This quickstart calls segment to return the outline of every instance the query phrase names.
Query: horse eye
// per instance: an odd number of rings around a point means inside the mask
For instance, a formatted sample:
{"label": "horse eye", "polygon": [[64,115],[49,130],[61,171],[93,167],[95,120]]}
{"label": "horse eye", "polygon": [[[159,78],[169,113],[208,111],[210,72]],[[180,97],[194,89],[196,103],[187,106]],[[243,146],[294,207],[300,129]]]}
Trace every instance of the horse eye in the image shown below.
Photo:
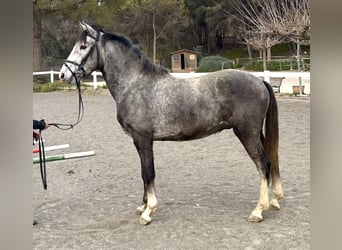
{"label": "horse eye", "polygon": [[82,50],[87,48],[87,46],[83,45],[81,45],[80,48]]}

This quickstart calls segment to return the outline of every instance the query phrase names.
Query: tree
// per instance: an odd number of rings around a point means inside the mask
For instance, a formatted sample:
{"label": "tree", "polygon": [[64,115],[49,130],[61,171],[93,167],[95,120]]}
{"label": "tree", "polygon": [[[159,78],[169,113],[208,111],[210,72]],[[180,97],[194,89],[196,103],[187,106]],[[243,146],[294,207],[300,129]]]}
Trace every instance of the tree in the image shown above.
{"label": "tree", "polygon": [[206,18],[205,18],[207,26],[208,31],[207,32],[207,51],[209,55],[210,53],[216,49],[222,49],[223,47],[225,32],[226,31],[228,26],[229,26],[229,18],[227,18],[221,7],[222,6],[217,5],[213,6],[207,7],[206,14]]}
{"label": "tree", "polygon": [[33,70],[36,71],[41,69],[42,47],[42,23],[45,18],[55,14],[58,12],[69,11],[71,12],[78,8],[82,4],[87,0],[67,0],[63,1],[53,0],[33,0]]}
{"label": "tree", "polygon": [[64,57],[66,52],[69,52],[78,33],[78,22],[84,19],[102,26],[106,28],[113,26],[114,22],[112,19],[113,13],[115,13],[124,0],[108,0],[104,1],[96,0],[66,0],[62,1],[58,0],[33,0],[33,70],[36,71],[41,70],[42,66],[42,57],[47,57],[56,56],[59,52],[60,56]]}
{"label": "tree", "polygon": [[[309,0],[264,0],[242,1],[233,0],[231,3],[238,15],[233,14],[243,25],[239,32],[241,40],[257,49],[262,50],[264,65],[264,69],[266,69],[266,59],[271,60],[271,47],[279,43],[296,40],[309,41],[310,39],[310,4]],[[231,14],[228,10],[227,14]]]}
{"label": "tree", "polygon": [[228,27],[231,20],[227,19],[227,16],[221,6],[225,0],[219,0],[215,1],[211,0],[185,0],[185,4],[189,11],[189,32],[192,36],[188,38],[193,42],[193,47],[199,47],[203,48],[202,51],[206,54],[210,54],[218,50],[223,49],[223,39]]}
{"label": "tree", "polygon": [[115,17],[119,30],[124,32],[128,35],[138,40],[147,54],[152,56],[154,64],[157,60],[157,41],[163,38],[165,42],[169,42],[173,40],[177,40],[182,33],[182,31],[186,25],[187,13],[184,4],[182,0],[164,0],[160,1],[156,0],[139,0],[137,1],[127,1],[125,6],[121,10]]}

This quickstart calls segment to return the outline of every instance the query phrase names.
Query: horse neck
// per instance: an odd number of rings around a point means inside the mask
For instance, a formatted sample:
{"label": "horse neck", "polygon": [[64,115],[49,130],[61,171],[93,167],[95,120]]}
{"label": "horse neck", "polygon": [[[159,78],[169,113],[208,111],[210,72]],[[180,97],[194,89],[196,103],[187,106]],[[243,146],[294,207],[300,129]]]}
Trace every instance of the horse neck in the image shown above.
{"label": "horse neck", "polygon": [[142,73],[142,66],[141,62],[133,59],[134,55],[125,55],[122,51],[113,53],[113,51],[106,53],[105,58],[105,62],[103,67],[101,71],[108,87],[116,102],[122,94],[124,92],[138,82],[139,77],[141,79],[147,76]]}
{"label": "horse neck", "polygon": [[155,82],[169,76],[168,71],[162,67],[156,66],[149,61],[143,54],[134,50],[134,48],[128,48],[122,45],[115,43],[108,43],[103,49],[105,61],[102,74],[104,74],[107,85],[116,101],[122,93],[130,93],[129,89],[139,88],[143,85],[144,89],[148,88],[148,86],[152,86],[151,82]]}

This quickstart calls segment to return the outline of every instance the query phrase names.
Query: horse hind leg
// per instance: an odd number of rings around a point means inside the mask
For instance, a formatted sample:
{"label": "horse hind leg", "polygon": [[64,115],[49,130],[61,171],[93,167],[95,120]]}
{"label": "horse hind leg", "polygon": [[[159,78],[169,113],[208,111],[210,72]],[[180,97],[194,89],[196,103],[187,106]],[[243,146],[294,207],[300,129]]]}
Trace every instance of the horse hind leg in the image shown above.
{"label": "horse hind leg", "polygon": [[269,192],[268,190],[270,174],[270,162],[263,148],[262,144],[258,135],[251,130],[250,132],[246,131],[242,132],[235,128],[233,130],[236,135],[240,140],[249,155],[254,162],[256,166],[259,173],[261,179],[260,188],[259,199],[257,204],[255,208],[251,213],[247,221],[254,222],[259,222],[263,220],[262,213],[268,210],[270,205],[269,200]]}
{"label": "horse hind leg", "polygon": [[137,136],[133,136],[134,142],[140,158],[141,162],[141,170],[142,178],[144,183],[144,187],[143,204],[137,208],[136,213],[141,214],[139,221],[142,224],[146,225],[151,223],[152,219],[151,214],[156,211],[157,203],[157,198],[156,200],[154,181],[155,176],[153,155],[152,142],[150,139],[136,135]]}
{"label": "horse hind leg", "polygon": [[257,167],[259,174],[261,178],[260,188],[259,199],[257,205],[253,211],[251,213],[248,219],[248,221],[253,222],[259,222],[263,220],[262,214],[264,210],[265,211],[269,210],[270,205],[268,193],[269,193],[268,188],[269,178],[265,176],[265,172],[261,169],[269,168],[270,164],[265,154],[265,156],[261,157],[257,159],[256,158],[252,158],[254,161]]}
{"label": "horse hind leg", "polygon": [[[273,159],[274,162],[272,163],[270,171],[271,175],[272,189],[273,196],[270,202],[270,208],[268,209],[274,209],[278,210],[280,209],[279,200],[281,200],[282,199],[284,195],[281,183],[281,180],[279,170],[279,163],[277,157],[274,157],[277,159]],[[263,134],[261,131],[260,136],[261,140],[263,145],[265,145],[265,139]],[[266,146],[266,150],[271,150],[269,149],[268,149]],[[268,154],[272,152],[266,152]]]}

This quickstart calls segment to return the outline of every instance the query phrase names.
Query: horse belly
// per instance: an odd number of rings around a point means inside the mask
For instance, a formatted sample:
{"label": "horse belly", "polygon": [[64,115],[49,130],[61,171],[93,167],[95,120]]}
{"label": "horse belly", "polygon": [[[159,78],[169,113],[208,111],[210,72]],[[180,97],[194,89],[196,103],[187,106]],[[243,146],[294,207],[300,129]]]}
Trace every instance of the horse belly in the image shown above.
{"label": "horse belly", "polygon": [[160,92],[158,96],[155,100],[155,104],[153,107],[153,118],[154,136],[155,140],[189,140],[202,138],[225,129],[232,127],[230,121],[232,113],[232,106],[230,98],[227,95],[226,89],[218,89],[212,84],[203,83],[199,78],[191,83],[185,82],[180,83],[177,87],[171,88],[171,85],[166,85]]}
{"label": "horse belly", "polygon": [[163,140],[178,141],[191,140],[203,138],[220,131],[224,129],[228,129],[232,128],[231,124],[226,121],[207,121],[203,119],[202,121],[196,120],[189,121],[184,122],[184,118],[179,121],[166,124],[155,129],[154,140]]}

